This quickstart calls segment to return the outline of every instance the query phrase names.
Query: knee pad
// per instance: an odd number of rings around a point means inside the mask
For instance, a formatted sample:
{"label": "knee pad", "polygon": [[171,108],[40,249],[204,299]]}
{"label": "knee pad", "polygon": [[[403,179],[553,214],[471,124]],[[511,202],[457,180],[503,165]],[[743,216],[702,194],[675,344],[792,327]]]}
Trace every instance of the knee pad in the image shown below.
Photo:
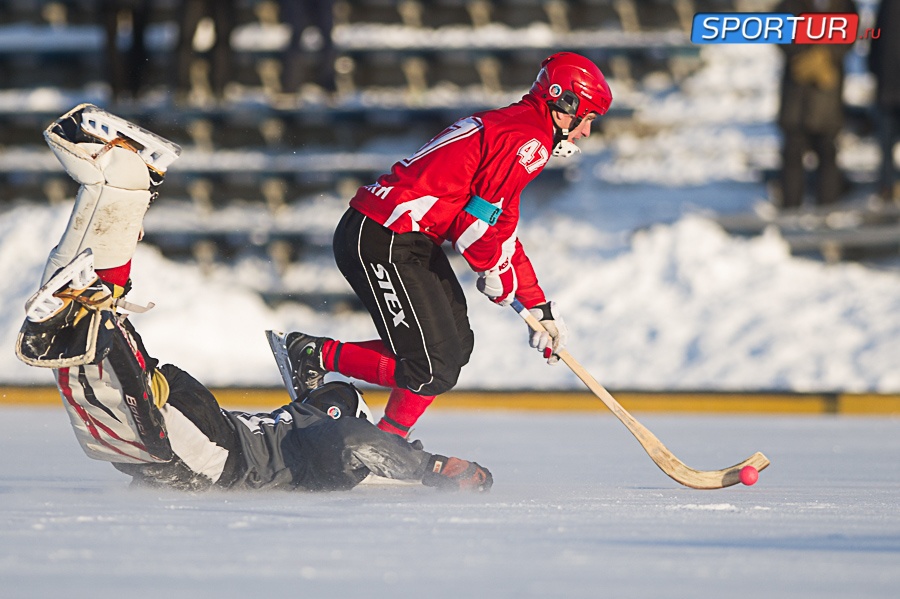
{"label": "knee pad", "polygon": [[90,105],[81,105],[61,117],[43,132],[46,141],[66,171],[80,186],[70,219],[61,239],[49,257],[42,283],[86,248],[92,249],[96,269],[106,269],[121,266],[131,259],[141,234],[143,218],[155,194],[153,190],[161,181],[166,169],[180,154],[179,146],[116,116]]}

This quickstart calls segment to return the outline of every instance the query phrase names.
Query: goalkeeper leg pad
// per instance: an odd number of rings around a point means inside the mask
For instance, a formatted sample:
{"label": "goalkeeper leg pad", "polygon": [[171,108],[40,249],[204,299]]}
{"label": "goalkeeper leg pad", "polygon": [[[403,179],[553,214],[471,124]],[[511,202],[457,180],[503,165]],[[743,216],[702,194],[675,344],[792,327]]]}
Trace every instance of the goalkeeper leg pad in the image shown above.
{"label": "goalkeeper leg pad", "polygon": [[86,248],[93,250],[95,268],[108,269],[126,264],[131,258],[141,234],[143,218],[168,167],[180,154],[180,146],[90,104],[83,104],[64,115],[48,127],[44,134],[46,141],[67,172],[80,186],[69,222],[60,241],[51,253],[43,278],[44,283],[55,272]]}
{"label": "goalkeeper leg pad", "polygon": [[[112,294],[108,288],[100,282],[94,270],[91,252],[88,248],[57,272],[26,302],[26,318],[17,337],[16,354],[19,359],[32,366],[58,368],[96,363],[102,360],[108,350],[107,338],[113,327]],[[105,342],[99,342],[102,336]]]}

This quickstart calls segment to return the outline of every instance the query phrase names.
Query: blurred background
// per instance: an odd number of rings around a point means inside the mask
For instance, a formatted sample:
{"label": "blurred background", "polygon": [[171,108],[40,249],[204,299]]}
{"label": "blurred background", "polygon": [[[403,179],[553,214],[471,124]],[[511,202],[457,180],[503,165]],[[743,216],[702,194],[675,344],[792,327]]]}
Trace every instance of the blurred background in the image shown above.
{"label": "blurred background", "polygon": [[[0,6],[0,348],[0,385],[47,384],[50,374],[18,363],[12,351],[25,300],[35,289],[48,252],[64,229],[76,189],[42,141],[41,131],[54,119],[81,102],[94,103],[179,143],[183,148],[145,222],[145,239],[135,259],[133,301],[155,301],[156,309],[133,318],[151,353],[216,386],[277,386],[281,383],[262,333],[265,328],[298,329],[348,340],[374,338],[374,328],[332,262],[330,235],[353,193],[461,116],[516,101],[528,90],[543,58],[559,50],[577,51],[596,61],[608,78],[615,102],[573,160],[554,159],[522,196],[523,216],[519,233],[548,296],[561,304],[572,332],[571,352],[610,389],[900,392],[900,337],[900,196],[883,174],[883,155],[895,167],[894,139],[884,140],[884,112],[869,59],[871,40],[860,40],[812,69],[836,69],[840,116],[832,122],[838,172],[824,199],[818,182],[821,154],[800,152],[802,194],[786,198],[783,159],[788,132],[780,117],[787,54],[779,46],[694,46],[689,41],[691,21],[696,12],[771,11],[780,3],[770,0],[347,0],[313,2],[281,0],[3,0]],[[462,389],[581,389],[581,383],[562,366],[547,367],[526,347],[524,324],[510,311],[491,305],[473,289],[475,276],[456,255],[452,260],[468,294],[477,349],[459,384]],[[877,27],[878,0],[856,1],[861,31]],[[881,31],[880,42],[900,34],[897,29]]]}

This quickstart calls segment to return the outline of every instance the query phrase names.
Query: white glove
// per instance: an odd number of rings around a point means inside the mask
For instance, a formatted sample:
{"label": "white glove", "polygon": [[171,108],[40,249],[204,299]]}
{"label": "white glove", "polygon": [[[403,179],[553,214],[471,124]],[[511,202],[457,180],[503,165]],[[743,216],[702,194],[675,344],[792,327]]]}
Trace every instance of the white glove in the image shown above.
{"label": "white glove", "polygon": [[477,281],[476,286],[479,291],[487,296],[495,303],[502,306],[507,306],[511,304],[514,299],[518,284],[515,270],[508,261],[504,268],[479,273],[479,277]]}
{"label": "white glove", "polygon": [[546,302],[528,310],[545,328],[544,332],[533,331],[529,326],[529,342],[531,347],[537,349],[543,354],[548,347],[554,352],[548,358],[548,364],[554,364],[560,360],[556,352],[565,347],[568,335],[568,329],[555,302]]}

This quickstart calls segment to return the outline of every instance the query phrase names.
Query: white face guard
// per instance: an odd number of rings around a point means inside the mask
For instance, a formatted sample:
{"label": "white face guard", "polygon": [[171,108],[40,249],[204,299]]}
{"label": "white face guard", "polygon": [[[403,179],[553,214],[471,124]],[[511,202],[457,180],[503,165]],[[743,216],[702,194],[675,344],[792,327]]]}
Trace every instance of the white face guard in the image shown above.
{"label": "white face guard", "polygon": [[563,139],[557,143],[552,152],[552,156],[557,157],[567,158],[575,154],[580,152],[580,148],[576,144],[565,139]]}

